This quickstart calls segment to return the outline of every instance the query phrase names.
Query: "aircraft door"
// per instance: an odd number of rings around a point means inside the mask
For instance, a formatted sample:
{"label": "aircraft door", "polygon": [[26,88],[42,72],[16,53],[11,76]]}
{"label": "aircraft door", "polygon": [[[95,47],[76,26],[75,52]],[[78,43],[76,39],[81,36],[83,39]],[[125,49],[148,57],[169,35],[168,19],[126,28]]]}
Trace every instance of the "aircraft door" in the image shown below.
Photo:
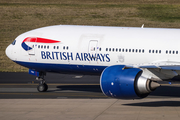
{"label": "aircraft door", "polygon": [[97,48],[98,50],[97,46],[98,42],[97,40],[90,40],[89,45],[88,51],[89,55],[89,58],[90,62],[89,63],[93,64],[97,64]]}
{"label": "aircraft door", "polygon": [[88,51],[90,54],[96,54],[97,52],[97,45],[98,41],[96,40],[92,40],[89,42],[89,46]]}
{"label": "aircraft door", "polygon": [[37,40],[37,38],[36,37],[32,37],[28,40],[27,44],[29,48],[28,53],[30,55],[35,55],[35,50],[37,46],[36,42]]}

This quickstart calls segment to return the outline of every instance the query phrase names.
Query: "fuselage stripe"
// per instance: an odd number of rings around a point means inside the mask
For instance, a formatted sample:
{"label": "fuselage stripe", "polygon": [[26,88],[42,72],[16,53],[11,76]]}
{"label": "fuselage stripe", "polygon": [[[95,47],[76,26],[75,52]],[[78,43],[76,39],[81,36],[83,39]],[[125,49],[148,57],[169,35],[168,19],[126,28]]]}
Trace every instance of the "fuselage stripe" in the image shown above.
{"label": "fuselage stripe", "polygon": [[44,43],[56,43],[60,42],[60,41],[48,39],[44,38],[34,37],[28,37],[26,38],[25,38],[23,42],[31,42]]}

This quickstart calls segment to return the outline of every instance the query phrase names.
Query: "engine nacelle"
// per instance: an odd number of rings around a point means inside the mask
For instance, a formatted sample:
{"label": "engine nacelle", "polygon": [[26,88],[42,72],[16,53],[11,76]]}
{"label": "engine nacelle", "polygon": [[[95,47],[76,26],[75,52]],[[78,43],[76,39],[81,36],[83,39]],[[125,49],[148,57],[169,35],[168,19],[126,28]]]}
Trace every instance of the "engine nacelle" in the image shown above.
{"label": "engine nacelle", "polygon": [[101,89],[106,96],[115,98],[126,99],[130,99],[143,98],[148,96],[150,92],[151,92],[157,88],[159,86],[160,86],[159,84],[148,79],[142,76],[141,76],[143,71],[140,69],[136,68],[132,68],[124,69],[125,66],[121,65],[114,65],[116,66],[112,66],[108,67],[102,72],[100,80]]}

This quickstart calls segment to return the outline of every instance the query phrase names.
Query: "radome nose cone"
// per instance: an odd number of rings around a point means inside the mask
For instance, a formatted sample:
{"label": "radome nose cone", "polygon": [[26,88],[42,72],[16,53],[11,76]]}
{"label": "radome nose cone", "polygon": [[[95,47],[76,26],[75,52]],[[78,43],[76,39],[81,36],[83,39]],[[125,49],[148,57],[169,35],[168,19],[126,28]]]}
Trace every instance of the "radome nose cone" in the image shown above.
{"label": "radome nose cone", "polygon": [[7,57],[11,59],[12,56],[11,51],[11,45],[10,45],[6,48],[5,52]]}

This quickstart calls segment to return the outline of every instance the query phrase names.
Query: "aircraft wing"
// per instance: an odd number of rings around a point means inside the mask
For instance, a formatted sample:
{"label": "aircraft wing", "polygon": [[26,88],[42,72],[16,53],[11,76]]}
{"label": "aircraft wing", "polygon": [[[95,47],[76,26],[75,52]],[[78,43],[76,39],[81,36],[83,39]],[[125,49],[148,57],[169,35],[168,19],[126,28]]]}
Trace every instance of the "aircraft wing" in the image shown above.
{"label": "aircraft wing", "polygon": [[168,70],[175,70],[173,71],[178,70],[180,70],[180,62],[168,61],[163,61],[159,62],[155,62],[150,64],[152,65],[148,64],[150,65],[146,64],[137,66],[140,68],[150,68],[148,69],[153,68]]}
{"label": "aircraft wing", "polygon": [[162,76],[167,76],[163,79],[168,79],[169,77],[169,79],[173,77],[178,76],[180,75],[180,62],[166,61],[162,61],[160,62],[149,63],[147,64],[139,65],[133,66],[135,65],[130,65],[124,66],[124,69],[133,68],[145,68],[149,70],[149,71],[155,75],[160,77],[162,73]]}

